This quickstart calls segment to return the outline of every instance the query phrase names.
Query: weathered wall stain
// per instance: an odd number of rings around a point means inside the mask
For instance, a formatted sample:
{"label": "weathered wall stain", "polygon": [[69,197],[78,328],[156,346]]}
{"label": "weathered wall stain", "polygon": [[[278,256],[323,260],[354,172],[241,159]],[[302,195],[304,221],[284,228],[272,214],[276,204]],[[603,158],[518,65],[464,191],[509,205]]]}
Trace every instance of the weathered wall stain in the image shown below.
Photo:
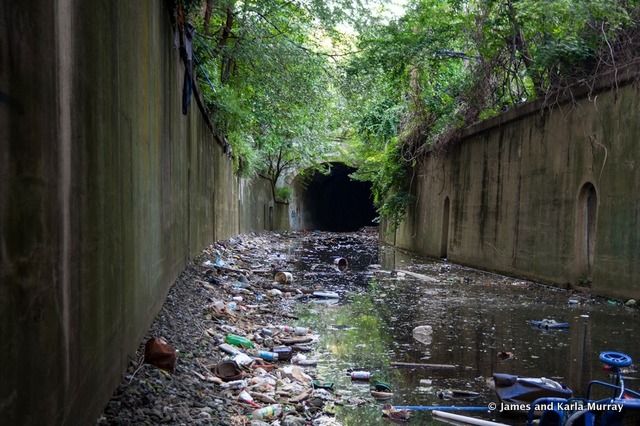
{"label": "weathered wall stain", "polygon": [[[575,88],[576,103],[565,102],[543,112],[540,102],[526,105],[465,130],[462,140],[441,153],[430,153],[417,167],[417,201],[410,207],[405,221],[394,235],[387,229],[381,234],[387,241],[428,256],[438,256],[442,251],[440,246],[442,207],[446,196],[450,197],[452,209],[447,255],[450,260],[485,269],[539,280],[561,286],[590,285],[594,294],[622,298],[640,298],[640,221],[638,215],[640,204],[637,188],[640,181],[640,122],[637,118],[640,107],[639,89],[637,83],[638,67],[629,67],[619,73],[616,82],[609,75],[599,82],[592,97],[587,97],[585,88]],[[587,231],[578,219],[580,189],[587,183],[593,184],[597,195],[592,269],[585,273],[583,256],[586,252],[579,247],[578,233]],[[444,177],[446,190],[441,190]]]}
{"label": "weathered wall stain", "polygon": [[[0,102],[0,337],[4,344],[0,360],[0,416],[3,424],[92,424],[119,382],[127,363],[161,305],[170,286],[192,257],[214,240],[225,239],[241,231],[261,230],[285,223],[276,216],[267,224],[260,212],[273,205],[268,184],[261,181],[246,182],[234,175],[232,165],[193,100],[188,116],[181,115],[183,68],[175,48],[169,10],[162,0],[143,2],[100,0],[92,2],[38,0],[0,3],[0,92],[6,101]],[[240,184],[248,188],[240,197]],[[276,208],[275,215],[287,213]]]}

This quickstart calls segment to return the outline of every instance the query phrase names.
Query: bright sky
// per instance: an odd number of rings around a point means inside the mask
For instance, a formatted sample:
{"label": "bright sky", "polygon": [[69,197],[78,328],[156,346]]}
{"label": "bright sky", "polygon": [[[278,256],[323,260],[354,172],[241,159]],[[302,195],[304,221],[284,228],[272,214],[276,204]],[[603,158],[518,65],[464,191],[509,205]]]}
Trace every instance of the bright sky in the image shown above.
{"label": "bright sky", "polygon": [[[382,7],[381,14],[389,19],[397,18],[403,15],[408,0],[390,0],[386,1],[382,0],[380,4],[376,7]],[[376,10],[375,8],[371,10]]]}
{"label": "bright sky", "polygon": [[[404,13],[407,4],[409,0],[367,0],[368,7],[374,15],[381,18],[386,21],[401,17]],[[350,25],[342,23],[344,24],[338,24],[338,28],[346,34],[354,34],[354,29]]]}

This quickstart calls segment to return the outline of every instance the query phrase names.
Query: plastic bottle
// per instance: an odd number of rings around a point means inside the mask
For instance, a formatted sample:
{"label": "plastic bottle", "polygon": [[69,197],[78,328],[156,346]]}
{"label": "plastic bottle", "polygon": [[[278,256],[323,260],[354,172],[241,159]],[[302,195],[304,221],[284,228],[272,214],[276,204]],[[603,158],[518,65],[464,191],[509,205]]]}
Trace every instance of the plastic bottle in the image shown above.
{"label": "plastic bottle", "polygon": [[258,356],[263,359],[267,361],[278,361],[279,356],[278,353],[271,352],[265,351],[259,351]]}
{"label": "plastic bottle", "polygon": [[293,333],[295,330],[296,329],[292,327],[287,325],[282,325],[277,327],[284,332],[289,333]]}
{"label": "plastic bottle", "polygon": [[239,330],[235,327],[227,324],[224,324],[220,326],[220,328],[221,330],[227,333],[237,333],[238,331]]}
{"label": "plastic bottle", "polygon": [[350,376],[352,380],[367,381],[371,378],[371,373],[364,371],[355,371],[348,373]]}
{"label": "plastic bottle", "polygon": [[233,334],[228,334],[225,338],[225,342],[233,345],[245,348],[253,348],[254,346],[253,342],[252,342],[248,339],[244,337]]}
{"label": "plastic bottle", "polygon": [[232,355],[236,355],[242,353],[240,350],[233,346],[225,343],[220,345],[219,344],[219,349],[220,349],[224,352]]}
{"label": "plastic bottle", "polygon": [[224,389],[243,389],[247,387],[247,381],[245,380],[236,380],[234,381],[226,382],[221,384],[220,387]]}
{"label": "plastic bottle", "polygon": [[239,400],[248,404],[254,407],[255,407],[259,408],[260,406],[256,403],[255,402],[252,396],[245,390],[244,390],[242,391],[241,391],[238,397]]}
{"label": "plastic bottle", "polygon": [[243,353],[238,353],[240,354],[235,355],[233,361],[240,367],[246,366],[250,366],[254,361],[255,360],[251,357]]}
{"label": "plastic bottle", "polygon": [[278,354],[278,359],[284,361],[290,360],[292,355],[292,348],[287,346],[279,346],[274,348],[273,347],[272,352]]}
{"label": "plastic bottle", "polygon": [[272,420],[278,417],[282,414],[282,407],[278,404],[274,404],[276,405],[271,405],[260,409],[254,410],[251,417],[255,420]]}
{"label": "plastic bottle", "polygon": [[304,336],[308,334],[309,332],[309,328],[305,327],[295,327],[294,332],[294,334],[300,336]]}

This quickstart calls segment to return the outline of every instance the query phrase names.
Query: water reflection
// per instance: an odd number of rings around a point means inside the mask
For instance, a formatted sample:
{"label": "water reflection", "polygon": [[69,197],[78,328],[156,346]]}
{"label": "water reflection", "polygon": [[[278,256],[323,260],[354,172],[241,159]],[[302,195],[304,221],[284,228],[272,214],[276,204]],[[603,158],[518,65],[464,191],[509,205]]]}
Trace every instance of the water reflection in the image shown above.
{"label": "water reflection", "polygon": [[[298,248],[299,270],[308,272],[304,279],[310,283],[321,283],[327,288],[345,295],[338,306],[302,304],[299,310],[300,322],[320,332],[318,376],[336,383],[336,389],[355,404],[364,399],[364,406],[340,408],[337,416],[346,425],[387,424],[381,417],[380,405],[370,397],[368,385],[353,384],[345,372],[349,369],[362,369],[391,384],[395,393],[392,404],[411,405],[451,404],[437,398],[438,390],[459,389],[480,392],[481,398],[472,402],[456,402],[455,405],[481,405],[497,399],[486,381],[495,371],[535,377],[544,376],[565,382],[580,396],[591,378],[606,378],[596,358],[601,350],[620,350],[637,358],[638,312],[623,307],[579,297],[579,303],[569,305],[569,292],[522,281],[419,258],[388,248],[378,249],[371,241],[356,243],[347,237],[337,240],[333,236],[317,250],[317,240],[311,239]],[[344,275],[336,272],[316,273],[310,268],[319,264],[329,264],[335,254],[349,258],[351,271]],[[419,363],[453,364],[459,367],[453,370],[434,370],[395,368],[389,365],[392,361]],[[527,321],[544,318],[571,323],[568,331],[535,329]],[[427,345],[417,342],[411,335],[417,325],[429,325],[433,328],[432,343]],[[433,283],[385,272],[395,269],[410,270],[436,278],[439,282]],[[414,424],[430,424],[430,414],[415,415]],[[501,360],[498,355],[501,351],[514,353],[513,359]],[[368,264],[381,262],[381,272],[367,269]],[[519,419],[499,419],[503,423],[522,424]]]}

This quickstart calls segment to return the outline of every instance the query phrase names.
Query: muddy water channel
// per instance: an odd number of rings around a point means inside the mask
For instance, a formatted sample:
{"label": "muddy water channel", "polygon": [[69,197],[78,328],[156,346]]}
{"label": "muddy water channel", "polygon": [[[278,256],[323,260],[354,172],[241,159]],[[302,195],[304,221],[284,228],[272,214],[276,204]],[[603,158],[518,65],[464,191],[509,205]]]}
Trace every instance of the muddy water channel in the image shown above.
{"label": "muddy water channel", "polygon": [[[336,418],[346,425],[363,425],[388,424],[381,416],[381,405],[370,397],[369,385],[352,382],[346,373],[349,369],[369,371],[375,378],[389,383],[394,391],[393,405],[485,405],[497,399],[487,380],[495,371],[530,377],[549,377],[565,383],[580,397],[590,379],[608,379],[598,360],[599,351],[612,350],[626,352],[634,358],[640,357],[638,310],[606,299],[598,299],[525,281],[482,272],[441,261],[415,257],[388,247],[379,247],[372,234],[318,234],[292,244],[288,255],[296,259],[295,273],[298,281],[323,285],[325,289],[339,293],[341,297],[335,305],[313,299],[297,305],[298,325],[307,325],[322,336],[317,348],[318,376],[335,382],[337,391],[350,397],[355,406],[339,408]],[[545,318],[570,323],[567,330],[542,330],[531,326],[527,321]],[[439,397],[440,392],[454,389],[478,392],[480,396],[473,400],[444,400]],[[440,370],[391,366],[393,362],[451,364],[457,368]],[[430,344],[420,343],[413,338],[412,330],[419,325],[430,325],[433,331]],[[349,270],[341,274],[329,266],[334,255],[349,259]],[[524,424],[524,418],[501,417],[495,413],[474,415],[510,424]],[[427,413],[414,413],[411,424],[436,424]],[[433,282],[416,279],[401,270],[419,273],[437,279]],[[629,381],[635,389],[638,382]]]}

